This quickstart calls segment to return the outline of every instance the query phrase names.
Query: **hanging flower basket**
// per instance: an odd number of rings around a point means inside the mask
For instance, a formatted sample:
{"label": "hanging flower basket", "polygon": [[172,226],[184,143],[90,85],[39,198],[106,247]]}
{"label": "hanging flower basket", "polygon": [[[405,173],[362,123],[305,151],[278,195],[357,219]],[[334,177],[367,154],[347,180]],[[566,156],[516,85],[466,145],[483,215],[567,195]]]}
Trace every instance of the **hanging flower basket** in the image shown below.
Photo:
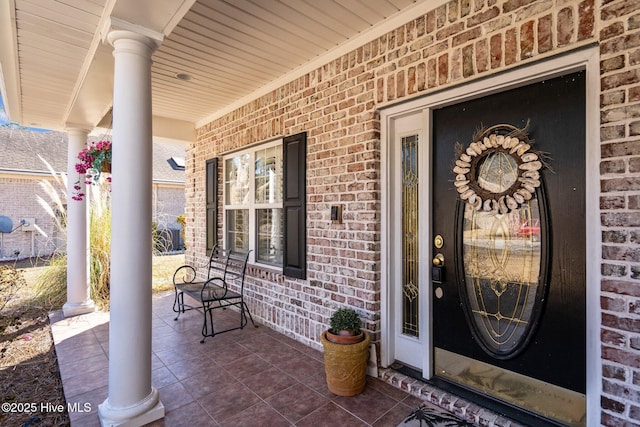
{"label": "hanging flower basket", "polygon": [[[78,201],[83,200],[85,194],[80,192],[81,188],[79,180],[84,179],[84,183],[88,185],[97,184],[99,181],[102,173],[111,173],[112,151],[111,141],[107,140],[102,140],[97,142],[92,143],[81,151],[77,156],[80,162],[75,165],[76,172],[80,175],[74,186],[75,195],[71,198]],[[107,177],[107,181],[110,182],[111,178]]]}

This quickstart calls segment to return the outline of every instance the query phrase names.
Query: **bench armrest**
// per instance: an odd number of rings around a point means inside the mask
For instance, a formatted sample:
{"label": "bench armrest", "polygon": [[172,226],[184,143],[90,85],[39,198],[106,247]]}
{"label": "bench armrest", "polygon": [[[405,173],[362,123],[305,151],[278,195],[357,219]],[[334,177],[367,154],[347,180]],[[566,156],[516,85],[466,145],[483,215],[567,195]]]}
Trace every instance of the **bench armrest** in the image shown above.
{"label": "bench armrest", "polygon": [[174,273],[173,278],[173,282],[174,286],[178,284],[193,283],[196,277],[196,269],[189,265],[183,265],[177,269]]}
{"label": "bench armrest", "polygon": [[218,277],[214,277],[206,281],[203,285],[201,291],[201,301],[213,301],[223,299],[226,297],[228,289],[226,283],[223,279]]}

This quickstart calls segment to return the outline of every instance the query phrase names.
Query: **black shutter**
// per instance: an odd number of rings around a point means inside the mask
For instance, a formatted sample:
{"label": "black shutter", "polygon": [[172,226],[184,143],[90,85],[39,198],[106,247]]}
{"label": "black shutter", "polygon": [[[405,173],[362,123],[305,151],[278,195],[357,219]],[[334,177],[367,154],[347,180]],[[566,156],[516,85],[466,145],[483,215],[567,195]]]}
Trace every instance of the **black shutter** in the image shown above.
{"label": "black shutter", "polygon": [[284,215],[284,253],[283,272],[285,276],[306,279],[306,131],[283,139],[283,153],[284,169],[283,173],[284,183],[283,201]]}
{"label": "black shutter", "polygon": [[218,158],[214,158],[206,161],[206,246],[207,252],[210,252],[218,242],[217,233],[218,223],[217,219],[218,215],[218,202],[217,198],[218,192]]}

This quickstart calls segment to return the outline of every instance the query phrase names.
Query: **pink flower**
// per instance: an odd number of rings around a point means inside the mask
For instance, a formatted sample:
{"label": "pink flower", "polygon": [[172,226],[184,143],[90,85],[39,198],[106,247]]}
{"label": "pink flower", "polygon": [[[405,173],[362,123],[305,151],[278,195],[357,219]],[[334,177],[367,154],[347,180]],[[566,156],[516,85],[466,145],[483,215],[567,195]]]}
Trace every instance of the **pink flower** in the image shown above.
{"label": "pink flower", "polygon": [[[101,175],[104,165],[111,165],[112,152],[111,150],[112,146],[111,141],[106,140],[102,140],[91,144],[80,151],[76,157],[81,161],[75,165],[76,172],[80,175],[84,175],[84,183],[88,185],[97,183]],[[73,200],[82,200],[85,194],[80,192],[79,179],[73,189],[77,194],[72,197]],[[109,176],[108,182],[112,182]]]}

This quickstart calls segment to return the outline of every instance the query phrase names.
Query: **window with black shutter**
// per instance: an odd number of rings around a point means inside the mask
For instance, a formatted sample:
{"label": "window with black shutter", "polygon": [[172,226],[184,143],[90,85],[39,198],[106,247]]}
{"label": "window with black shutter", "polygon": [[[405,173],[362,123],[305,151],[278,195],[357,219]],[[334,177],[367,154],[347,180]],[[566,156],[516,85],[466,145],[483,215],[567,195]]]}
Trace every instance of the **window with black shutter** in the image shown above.
{"label": "window with black shutter", "polygon": [[[223,199],[219,202],[222,209],[224,247],[237,251],[251,251],[250,262],[282,267],[284,276],[306,279],[306,132],[242,150],[222,157],[222,171]],[[207,160],[207,250],[217,243],[217,175],[218,159]]]}

